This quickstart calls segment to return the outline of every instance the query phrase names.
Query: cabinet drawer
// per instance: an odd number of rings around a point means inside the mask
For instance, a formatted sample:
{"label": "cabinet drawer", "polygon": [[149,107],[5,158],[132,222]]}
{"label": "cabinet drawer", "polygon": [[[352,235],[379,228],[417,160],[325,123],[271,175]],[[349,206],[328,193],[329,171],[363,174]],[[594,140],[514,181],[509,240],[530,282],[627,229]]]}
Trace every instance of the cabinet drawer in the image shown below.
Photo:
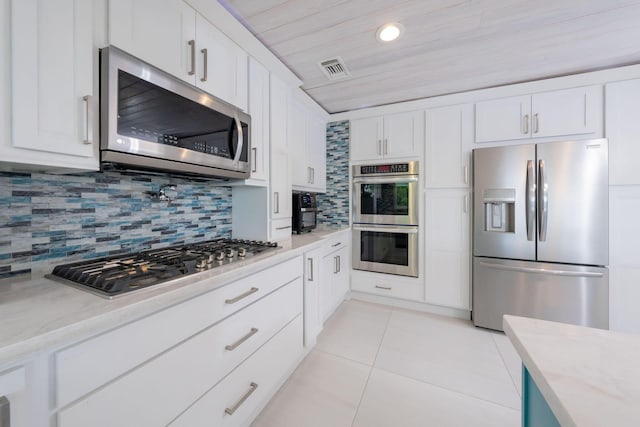
{"label": "cabinet drawer", "polygon": [[287,373],[300,356],[302,349],[302,337],[303,325],[302,316],[298,316],[242,365],[206,394],[181,416],[170,425],[174,427],[193,427],[206,426],[229,427],[247,425],[256,414],[257,410],[272,396],[283,375]]}
{"label": "cabinet drawer", "polygon": [[[415,280],[415,283],[410,283],[388,279],[388,275],[382,274],[378,275],[372,274],[367,274],[361,275],[357,274],[352,279],[351,290],[373,294],[416,301],[424,301],[424,285]],[[374,276],[380,276],[379,278]]]}
{"label": "cabinet drawer", "polygon": [[302,278],[297,278],[279,290],[161,355],[60,412],[58,425],[62,427],[79,426],[108,426],[129,425],[154,427],[167,424],[199,397],[274,335],[302,312]]}
{"label": "cabinet drawer", "polygon": [[125,326],[98,336],[82,343],[58,352],[55,357],[57,407],[61,408],[74,400],[121,375],[160,353],[255,301],[295,278],[302,276],[302,262],[300,258],[295,258],[264,271],[247,277],[238,281]]}
{"label": "cabinet drawer", "polygon": [[338,236],[327,239],[327,240],[323,246],[323,250],[322,257],[326,256],[334,252],[350,245],[351,233],[342,233]]}

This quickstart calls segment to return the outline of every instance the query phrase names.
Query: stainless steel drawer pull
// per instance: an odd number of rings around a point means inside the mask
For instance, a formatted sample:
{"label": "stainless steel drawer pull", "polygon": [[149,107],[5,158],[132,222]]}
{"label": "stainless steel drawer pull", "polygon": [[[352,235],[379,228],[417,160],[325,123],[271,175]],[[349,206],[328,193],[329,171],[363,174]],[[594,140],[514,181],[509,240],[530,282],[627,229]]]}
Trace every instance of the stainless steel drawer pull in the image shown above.
{"label": "stainless steel drawer pull", "polygon": [[388,290],[392,290],[392,288],[390,287],[388,287],[376,285],[375,288],[379,289]]}
{"label": "stainless steel drawer pull", "polygon": [[258,386],[259,385],[253,382],[251,383],[250,384],[250,388],[232,407],[228,408],[225,409],[225,413],[229,415],[233,415],[240,407],[250,396],[257,388]]}
{"label": "stainless steel drawer pull", "polygon": [[93,144],[93,114],[92,95],[86,95],[82,98],[85,103],[86,110],[85,111],[86,117],[85,115],[86,124],[85,133],[86,131],[85,137],[82,142],[88,145]]}
{"label": "stainless steel drawer pull", "polygon": [[308,279],[306,279],[310,282],[312,282],[314,281],[314,277],[313,273],[314,267],[313,262],[313,258],[308,258],[308,266],[309,264],[308,271]]}
{"label": "stainless steel drawer pull", "polygon": [[229,351],[233,351],[234,350],[243,343],[258,332],[259,330],[256,328],[251,328],[249,332],[245,335],[232,344],[228,345],[225,346],[225,349]]}
{"label": "stainless steel drawer pull", "polygon": [[292,227],[290,226],[283,226],[281,227],[276,227],[276,230],[282,230],[289,229]]}
{"label": "stainless steel drawer pull", "polygon": [[336,247],[342,244],[342,242],[338,242],[334,244],[333,243],[332,247]]}
{"label": "stainless steel drawer pull", "polygon": [[227,304],[233,304],[255,293],[259,291],[259,288],[253,287],[251,289],[241,294],[236,297],[230,299],[226,299],[225,302]]}
{"label": "stainless steel drawer pull", "polygon": [[194,75],[195,73],[195,40],[190,40],[189,39],[188,44],[190,47],[190,53],[191,57],[190,68],[188,75]]}

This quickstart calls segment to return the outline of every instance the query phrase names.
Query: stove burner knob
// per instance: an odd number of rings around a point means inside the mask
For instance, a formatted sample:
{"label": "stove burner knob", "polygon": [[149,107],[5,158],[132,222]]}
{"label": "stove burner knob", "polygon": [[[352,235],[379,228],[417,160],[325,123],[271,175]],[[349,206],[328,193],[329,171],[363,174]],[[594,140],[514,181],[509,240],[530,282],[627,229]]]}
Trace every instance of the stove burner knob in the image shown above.
{"label": "stove burner knob", "polygon": [[215,252],[215,260],[219,261],[223,261],[225,259],[225,255],[224,251],[220,250]]}
{"label": "stove burner knob", "polygon": [[208,264],[213,264],[214,260],[214,254],[212,253],[206,253],[205,255],[207,263]]}
{"label": "stove burner knob", "polygon": [[229,258],[233,258],[235,255],[235,251],[231,248],[227,248],[225,251],[226,256]]}
{"label": "stove burner knob", "polygon": [[205,257],[201,257],[197,259],[195,265],[197,269],[202,269],[206,267],[207,263],[207,259]]}
{"label": "stove burner knob", "polygon": [[238,249],[238,256],[241,257],[245,257],[246,255],[246,249],[242,247]]}
{"label": "stove burner knob", "polygon": [[267,246],[272,247],[277,247],[278,245],[278,243],[276,242],[267,242]]}

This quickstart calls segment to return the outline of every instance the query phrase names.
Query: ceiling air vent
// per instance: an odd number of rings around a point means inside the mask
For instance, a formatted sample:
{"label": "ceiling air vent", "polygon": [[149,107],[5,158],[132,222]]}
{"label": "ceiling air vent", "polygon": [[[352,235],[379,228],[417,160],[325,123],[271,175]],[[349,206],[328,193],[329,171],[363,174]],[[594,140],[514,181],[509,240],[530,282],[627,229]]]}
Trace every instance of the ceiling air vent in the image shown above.
{"label": "ceiling air vent", "polygon": [[341,57],[336,57],[319,62],[319,65],[326,77],[330,80],[337,80],[349,77],[350,73]]}

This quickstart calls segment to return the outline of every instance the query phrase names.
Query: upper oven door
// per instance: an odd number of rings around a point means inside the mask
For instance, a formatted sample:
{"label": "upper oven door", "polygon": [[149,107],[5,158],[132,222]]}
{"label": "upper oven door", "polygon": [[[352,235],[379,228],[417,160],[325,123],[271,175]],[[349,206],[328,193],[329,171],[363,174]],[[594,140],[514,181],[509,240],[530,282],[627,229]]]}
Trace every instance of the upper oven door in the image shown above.
{"label": "upper oven door", "polygon": [[418,225],[418,175],[404,176],[360,177],[353,178],[353,223],[411,225]]}
{"label": "upper oven door", "polygon": [[235,107],[204,92],[113,47],[101,50],[101,149],[139,155],[154,158],[236,171],[249,172],[250,134],[250,117]]}

